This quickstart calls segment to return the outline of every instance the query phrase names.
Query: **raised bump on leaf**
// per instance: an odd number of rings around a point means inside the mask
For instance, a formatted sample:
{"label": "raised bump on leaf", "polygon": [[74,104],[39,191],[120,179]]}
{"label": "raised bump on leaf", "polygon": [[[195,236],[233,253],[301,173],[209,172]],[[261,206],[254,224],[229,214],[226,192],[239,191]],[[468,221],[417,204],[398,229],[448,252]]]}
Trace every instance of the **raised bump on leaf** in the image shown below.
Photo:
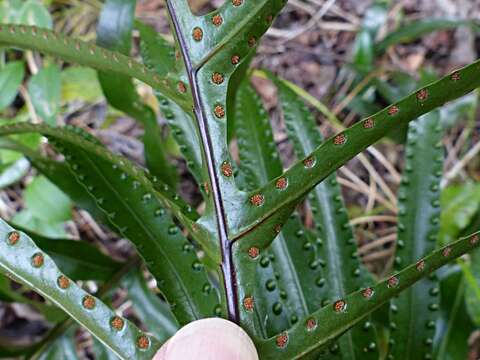
{"label": "raised bump on leaf", "polygon": [[214,108],[214,112],[215,116],[219,119],[223,118],[225,115],[225,111],[224,106],[216,104]]}
{"label": "raised bump on leaf", "polygon": [[58,277],[57,282],[58,286],[62,289],[68,289],[70,286],[70,281],[66,276],[62,275]]}
{"label": "raised bump on leaf", "polygon": [[137,340],[137,346],[140,350],[144,351],[148,349],[150,346],[151,342],[149,337],[145,335],[141,335]]}
{"label": "raised bump on leaf", "polygon": [[219,14],[217,14],[212,17],[212,21],[213,25],[218,26],[222,25],[223,21],[223,19],[221,15]]}
{"label": "raised bump on leaf", "polygon": [[31,263],[33,267],[38,268],[42,267],[44,263],[44,255],[41,253],[36,253],[32,256],[31,261]]}
{"label": "raised bump on leaf", "polygon": [[195,27],[192,32],[192,36],[194,40],[198,42],[202,40],[203,38],[203,30],[201,28],[197,27]]}
{"label": "raised bump on leaf", "polygon": [[114,316],[110,321],[110,324],[112,328],[116,331],[121,331],[124,327],[125,323],[123,319],[122,318],[118,316]]}
{"label": "raised bump on leaf", "polygon": [[96,302],[95,298],[94,298],[90,295],[86,295],[82,300],[82,306],[86,309],[91,310],[95,308]]}
{"label": "raised bump on leaf", "polygon": [[17,243],[20,239],[20,235],[17,231],[13,231],[9,233],[7,237],[7,242],[8,240],[9,245],[16,245]]}

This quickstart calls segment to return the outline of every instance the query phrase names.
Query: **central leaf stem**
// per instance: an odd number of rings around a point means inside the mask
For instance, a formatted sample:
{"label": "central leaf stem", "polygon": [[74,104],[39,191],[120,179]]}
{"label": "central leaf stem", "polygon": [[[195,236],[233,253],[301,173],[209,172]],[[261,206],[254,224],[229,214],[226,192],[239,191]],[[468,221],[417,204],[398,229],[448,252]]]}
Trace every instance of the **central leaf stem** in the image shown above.
{"label": "central leaf stem", "polygon": [[195,69],[192,64],[185,39],[172,0],[167,0],[167,6],[180,47],[189,79],[191,88],[194,106],[194,112],[199,130],[211,187],[211,192],[213,199],[217,222],[217,226],[218,234],[222,256],[221,268],[226,296],[228,319],[236,323],[239,323],[239,313],[237,293],[236,276],[232,257],[231,244],[228,238],[227,225],[218,175],[215,166],[215,156],[212,144],[212,140],[208,129],[207,118],[205,114],[200,93],[197,82],[197,73],[199,69]]}

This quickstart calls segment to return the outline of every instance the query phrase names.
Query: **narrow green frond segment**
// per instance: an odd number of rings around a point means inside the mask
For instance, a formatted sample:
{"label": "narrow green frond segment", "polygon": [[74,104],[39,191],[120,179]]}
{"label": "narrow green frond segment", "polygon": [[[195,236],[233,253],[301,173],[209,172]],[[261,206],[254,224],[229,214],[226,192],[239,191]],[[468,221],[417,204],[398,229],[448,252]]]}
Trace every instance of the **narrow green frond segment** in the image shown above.
{"label": "narrow green frond segment", "polygon": [[68,61],[91,67],[98,70],[106,71],[110,71],[128,76],[139,80],[162,92],[166,96],[177,102],[183,109],[191,109],[190,99],[183,94],[178,93],[168,79],[163,79],[141,64],[128,57],[121,54],[104,49],[77,39],[73,39],[46,29],[39,28],[21,25],[5,24],[0,24],[0,45],[5,46],[34,50],[52,55]]}
{"label": "narrow green frond segment", "polygon": [[35,244],[26,234],[18,232],[4,221],[0,219],[0,267],[4,273],[17,281],[30,287],[58,306],[114,352],[122,359],[140,359],[151,360],[160,346],[159,342],[153,337],[143,333],[127,320],[117,316],[112,310],[99,300],[88,294],[64,275],[60,271],[51,258],[39,249]]}
{"label": "narrow green frond segment", "polygon": [[160,76],[164,77],[170,72],[178,66],[177,72],[181,73],[180,69],[185,69],[181,58],[177,59],[175,48],[159,33],[151,26],[138,21],[135,22],[135,28],[140,32],[140,49],[142,58],[145,65],[154,71]]}
{"label": "narrow green frond segment", "polygon": [[23,232],[31,238],[37,246],[47,253],[54,261],[59,268],[70,278],[74,280],[93,280],[105,282],[111,279],[120,269],[121,263],[113,260],[108,256],[99,251],[95,246],[87,242],[68,239],[49,238],[23,228],[14,224],[13,226],[19,231]]}
{"label": "narrow green frond segment", "polygon": [[272,129],[270,125],[268,115],[263,105],[259,96],[254,89],[249,83],[247,78],[240,86],[237,94],[235,132],[239,150],[240,164],[239,168],[242,173],[245,180],[246,186],[245,190],[251,191],[261,186],[282,173],[283,169],[273,136]]}
{"label": "narrow green frond segment", "polygon": [[[169,195],[170,203],[165,202],[154,185],[147,179],[143,172],[132,165],[125,159],[118,158],[101,147],[84,140],[71,130],[54,128],[38,125],[21,124],[0,128],[0,134],[9,134],[23,132],[38,132],[48,137],[57,150],[65,155],[65,159],[79,183],[85,187],[90,195],[96,202],[97,207],[104,212],[110,225],[133,243],[146,262],[149,269],[157,280],[158,286],[172,307],[179,322],[183,324],[196,319],[212,315],[217,299],[215,291],[204,292],[206,285],[212,288],[192,245],[184,236],[169,214],[169,210],[188,227],[189,223],[178,205],[181,200],[174,194]],[[190,223],[190,232],[195,235],[194,224]],[[168,187],[164,187],[164,194],[169,193]]]}
{"label": "narrow green frond segment", "polygon": [[[143,103],[131,78],[111,72],[100,71],[98,76],[102,89],[108,102],[114,107],[141,123],[144,128],[143,140],[145,161],[150,173],[156,176],[163,182],[173,187],[176,185],[177,177],[175,170],[168,160],[162,135],[155,113],[151,107]],[[117,51],[127,56],[131,53],[132,33],[134,21],[136,0],[125,1],[109,0],[104,3],[97,29],[97,42],[100,46]]]}
{"label": "narrow green frond segment", "polygon": [[[160,109],[167,121],[172,133],[173,137],[178,145],[181,153],[185,159],[188,168],[198,184],[202,185],[206,179],[205,172],[198,131],[193,118],[192,115],[184,111],[181,107],[158,92],[155,93],[159,102]],[[200,190],[204,190],[202,186]]]}
{"label": "narrow green frond segment", "polygon": [[480,243],[480,231],[468,237],[456,241],[434,252],[396,274],[372,287],[362,289],[344,298],[340,299],[305,318],[289,330],[265,341],[257,341],[257,350],[261,359],[273,359],[277,360],[288,359],[300,359],[313,353],[322,350],[326,353],[329,344],[353,326],[359,323],[363,318],[418,281],[444,265],[477,247]]}
{"label": "narrow green frond segment", "polygon": [[148,287],[141,270],[136,270],[127,275],[123,285],[128,291],[128,296],[131,301],[135,313],[146,327],[150,333],[154,334],[156,338],[163,342],[168,340],[179,328],[178,323],[174,317],[170,308],[167,303],[160,298],[153,290]]}
{"label": "narrow green frond segment", "polygon": [[[446,76],[442,79],[423,88],[394,104],[327,140],[304,159],[293,166],[281,176],[289,181],[288,188],[280,192],[275,186],[278,177],[264,187],[253,192],[245,199],[242,208],[242,212],[233,225],[238,229],[234,238],[238,237],[272,216],[281,208],[288,205],[298,203],[313,187],[346,162],[391,131],[450,101],[465,95],[480,86],[480,60],[470,65]],[[264,197],[263,207],[255,207],[250,204],[248,199],[255,193],[261,193]]]}
{"label": "narrow green frond segment", "polygon": [[[250,275],[257,277],[249,281],[255,285],[253,296],[255,304],[254,311],[258,319],[263,320],[258,322],[264,336],[270,336],[286,329],[309,312],[307,305],[308,299],[304,294],[304,290],[314,283],[310,275],[314,273],[318,276],[318,269],[309,269],[309,265],[314,259],[305,263],[305,255],[304,242],[308,243],[314,252],[306,256],[315,254],[315,246],[307,237],[297,216],[293,216],[288,223],[274,231],[268,229],[264,236],[276,239],[268,249],[261,252],[256,267],[256,271],[250,269],[251,259],[246,262],[239,262],[236,273],[252,271]],[[275,144],[268,116],[258,95],[248,81],[244,81],[239,87],[237,96],[235,129],[240,157],[240,172],[246,185],[250,190],[262,185],[282,173],[282,165]],[[262,246],[257,244],[252,246],[252,251]]]}
{"label": "narrow green frond segment", "polygon": [[[435,248],[439,229],[440,203],[440,184],[443,168],[443,156],[442,135],[439,112],[435,111],[424,116],[409,125],[408,137],[406,149],[406,163],[398,198],[399,215],[395,264],[397,270],[404,264],[416,262]],[[423,279],[392,301],[391,308],[391,336],[389,353],[393,359],[403,359],[422,360],[432,355],[433,340],[435,333],[439,303],[438,278],[434,275],[428,278]]]}
{"label": "narrow green frond segment", "polygon": [[440,18],[438,19],[433,19],[414,21],[401,27],[387,35],[385,38],[375,45],[375,50],[377,53],[381,53],[388,49],[390,46],[408,42],[416,39],[431,32],[457,28],[461,26],[479,27],[480,23],[472,21],[445,19]]}
{"label": "narrow green frond segment", "polygon": [[[325,277],[325,289],[320,304],[331,303],[336,299],[343,298],[349,293],[363,287],[368,287],[372,279],[369,273],[361,264],[358,258],[356,242],[349,221],[335,173],[330,175],[322,182],[316,186],[308,196],[308,201],[312,212],[316,230],[323,242],[319,249],[321,255],[325,262],[322,264]],[[300,158],[304,158],[322,142],[322,137],[316,126],[315,119],[311,112],[293,90],[279,79],[274,79],[278,91],[284,119],[289,137],[293,142],[296,155]],[[364,327],[369,321],[368,317],[363,323],[358,325],[339,339],[339,349],[342,359],[377,359],[378,355],[375,332],[373,327]]]}
{"label": "narrow green frond segment", "polygon": [[433,359],[440,360],[462,360],[467,359],[471,348],[469,342],[469,337],[476,328],[471,319],[467,311],[465,304],[465,296],[467,285],[467,281],[464,276],[462,269],[458,266],[453,265],[445,268],[439,275],[441,299],[441,307],[435,341],[436,349]]}
{"label": "narrow green frond segment", "polygon": [[[165,207],[169,208],[175,216],[181,221],[185,221],[184,225],[189,227],[187,219],[195,220],[198,216],[196,213],[179,195],[172,191],[168,185],[162,183],[156,178],[149,175],[126,159],[116,155],[110,152],[92,135],[80,128],[71,126],[67,126],[59,128],[41,124],[23,123],[19,123],[0,127],[0,136],[24,133],[38,133],[56,140],[64,142],[69,145],[57,150],[62,153],[70,148],[78,148],[90,154],[92,158],[96,157],[110,163],[110,168],[117,169],[124,171],[133,176],[138,177],[137,181],[144,181],[154,187],[158,198],[163,202]],[[24,147],[16,146],[17,150],[23,152],[30,157],[31,151],[24,152]],[[37,155],[34,159],[40,159]]]}
{"label": "narrow green frond segment", "polygon": [[[191,112],[186,112],[178,105],[163,95],[160,91],[156,91],[155,94],[159,103],[160,109],[167,121],[171,130],[173,137],[179,146],[179,149],[186,161],[188,167],[198,184],[204,183],[203,170],[203,163],[199,137],[197,128],[192,117]],[[160,76],[165,76],[168,69],[173,69],[177,68],[176,75],[178,78],[176,82],[177,91],[181,91],[188,92],[188,82],[183,63],[181,58],[176,58],[174,47],[170,45],[167,41],[150,26],[137,22],[136,26],[140,32],[140,46],[142,57],[146,66],[153,70]]]}

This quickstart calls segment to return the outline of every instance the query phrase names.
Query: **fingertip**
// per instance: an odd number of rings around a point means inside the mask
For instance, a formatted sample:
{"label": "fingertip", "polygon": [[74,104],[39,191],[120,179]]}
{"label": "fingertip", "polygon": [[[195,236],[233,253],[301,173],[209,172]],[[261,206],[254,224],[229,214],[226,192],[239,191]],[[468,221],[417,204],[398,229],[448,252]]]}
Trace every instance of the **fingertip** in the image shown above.
{"label": "fingertip", "polygon": [[224,319],[216,318],[209,318],[196,321],[188,324],[178,331],[159,351],[155,356],[153,360],[183,360],[187,359],[210,360],[258,360],[258,355],[253,342],[244,330],[237,325]]}
{"label": "fingertip", "polygon": [[169,342],[168,340],[166,343],[164,343],[157,353],[155,355],[153,359],[151,360],[167,360],[166,355],[167,350]]}

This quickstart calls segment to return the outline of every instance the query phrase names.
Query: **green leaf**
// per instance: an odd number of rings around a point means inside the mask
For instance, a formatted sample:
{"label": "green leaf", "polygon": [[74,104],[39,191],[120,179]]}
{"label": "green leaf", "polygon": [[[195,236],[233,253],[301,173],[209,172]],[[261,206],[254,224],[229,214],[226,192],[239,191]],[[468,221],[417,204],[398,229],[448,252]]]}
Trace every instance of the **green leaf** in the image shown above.
{"label": "green leaf", "polygon": [[39,116],[47,123],[52,126],[56,125],[56,117],[59,109],[61,94],[61,72],[59,67],[54,64],[50,64],[42,69],[30,79],[28,88],[32,103]]}
{"label": "green leaf", "polygon": [[465,280],[460,269],[456,266],[451,266],[446,268],[439,272],[441,299],[441,306],[436,336],[437,349],[434,358],[440,360],[462,360],[467,359],[470,348],[468,342],[468,338],[475,328],[472,323],[466,311],[465,304]]}
{"label": "green leaf", "polygon": [[[284,330],[308,313],[307,303],[309,299],[304,295],[304,289],[308,289],[314,282],[311,276],[306,275],[307,270],[315,277],[317,277],[305,261],[305,253],[303,240],[310,244],[298,218],[294,217],[284,227],[270,248],[262,253],[260,260],[256,263],[256,269],[243,266],[242,262],[238,262],[237,273],[246,272],[238,277],[255,277],[249,280],[254,284],[253,295],[255,304],[254,308],[257,324],[263,336],[269,336],[280,331]],[[235,129],[240,157],[240,170],[244,177],[248,190],[266,183],[282,172],[282,165],[275,144],[271,127],[266,113],[259,97],[248,81],[244,81],[239,87],[237,96]],[[305,274],[302,278],[297,274]]]}
{"label": "green leaf", "polygon": [[0,358],[5,358],[10,359],[25,355],[29,353],[33,348],[33,346],[11,346],[9,343],[8,345],[0,344]]}
{"label": "green leaf", "polygon": [[175,50],[173,46],[165,40],[165,38],[152,27],[137,20],[134,25],[140,34],[140,48],[143,61],[148,67],[156,72],[160,76],[164,76],[178,65],[178,63],[176,63]]}
{"label": "green leaf", "polygon": [[240,163],[240,169],[244,176],[246,182],[245,190],[253,190],[281,174],[283,169],[276,146],[266,110],[265,110],[260,98],[247,80],[243,81],[239,89],[236,105],[236,116],[238,119],[235,123],[235,132],[239,149]]}
{"label": "green leaf", "polygon": [[37,0],[27,0],[20,9],[17,22],[21,24],[28,25],[33,25],[44,28],[52,29],[52,19],[48,10],[44,7],[42,3]]}
{"label": "green leaf", "polygon": [[53,343],[50,346],[40,357],[39,360],[56,360],[63,359],[74,360],[78,359],[74,338],[74,331],[69,331],[68,333],[62,336]]}
{"label": "green leaf", "polygon": [[[211,63],[212,58],[218,55],[225,57],[229,52],[225,50],[234,47],[242,47],[244,51],[248,49],[247,41],[253,37],[258,40],[268,28],[275,17],[287,1],[279,0],[239,1],[237,6],[231,1],[226,2],[215,11],[203,16],[196,16],[191,13],[187,0],[180,0],[175,3],[174,9],[189,49],[189,53],[194,67],[198,68]],[[202,29],[201,42],[195,39],[191,31],[196,28]],[[250,41],[250,47],[256,46],[256,42]]]}
{"label": "green leaf", "polygon": [[471,261],[467,264],[461,263],[462,268],[466,282],[466,288],[465,295],[466,305],[467,311],[472,321],[477,327],[480,326],[480,264],[479,266],[480,252],[478,251],[473,251],[471,255]]}
{"label": "green leaf", "polygon": [[24,1],[20,0],[5,0],[0,3],[0,20],[3,22],[14,22],[18,19],[18,14],[22,8]]}
{"label": "green leaf", "polygon": [[95,359],[98,360],[118,360],[118,357],[95,338],[93,340],[93,352],[95,355]]}
{"label": "green leaf", "polygon": [[[176,174],[174,169],[168,161],[161,134],[154,111],[142,102],[130,77],[123,76],[110,72],[99,72],[98,77],[104,93],[108,101],[111,105],[137,120],[144,126],[144,140],[146,164],[151,173],[167,184],[174,187],[176,183]],[[108,0],[103,7],[97,29],[97,41],[100,46],[117,51],[125,55],[129,55],[131,47],[131,36],[134,20],[136,0],[125,1],[121,0]]]}
{"label": "green leaf", "polygon": [[[179,146],[180,151],[184,157],[188,167],[198,184],[204,183],[202,171],[203,163],[199,137],[197,129],[190,114],[182,109],[176,104],[170,101],[160,92],[155,92],[159,103],[160,109],[167,121],[171,130],[173,137]],[[137,21],[136,26],[140,33],[140,47],[142,57],[146,66],[154,71],[160,76],[165,76],[168,69],[173,69],[181,63],[175,61],[175,49],[159,34],[151,27]],[[184,85],[184,80],[179,80]]]}
{"label": "green leaf", "polygon": [[447,244],[460,235],[462,231],[468,227],[480,209],[480,184],[466,183],[467,184],[453,185],[443,189],[441,197],[442,211],[440,225],[439,243],[444,245]]}
{"label": "green leaf", "polygon": [[0,110],[4,109],[11,104],[17,95],[18,89],[21,84],[23,80],[24,74],[24,66],[23,62],[19,61],[10,62],[0,69],[0,87],[2,90],[0,97]]}
{"label": "green leaf", "polygon": [[64,193],[78,206],[88,211],[99,221],[103,223],[107,222],[104,213],[97,208],[95,201],[91,198],[86,189],[79,185],[73,174],[68,168],[67,164],[50,159],[43,156],[22,144],[6,138],[0,138],[0,148],[5,149],[9,149],[15,152],[24,154],[28,159],[33,167],[46,177]]}
{"label": "green leaf", "polygon": [[468,237],[460,239],[444,248],[435,251],[424,258],[424,267],[419,268],[418,263],[410,265],[389,279],[381,282],[375,286],[355,292],[341,300],[336,301],[332,306],[327,306],[305,318],[300,320],[296,325],[287,331],[267,340],[262,341],[257,340],[257,350],[261,359],[291,360],[298,359],[318,351],[325,351],[331,341],[359,322],[366,316],[380,307],[395,296],[429,274],[456,258],[477,247],[480,243],[479,232]]}
{"label": "green leaf", "polygon": [[[251,233],[274,214],[278,214],[280,209],[298,203],[306,193],[336,169],[388,133],[394,129],[407,123],[430,111],[446,102],[464,95],[480,85],[480,61],[474,63],[447,76],[442,79],[427,86],[394,104],[325,141],[303,160],[298,162],[282,175],[290,183],[286,190],[278,191],[275,186],[278,178],[271,181],[267,185],[252,192],[244,198],[242,207],[236,202],[235,217],[230,224],[232,228],[237,229],[231,239],[236,239],[246,233]],[[249,199],[256,194],[263,194],[264,206],[253,206]],[[277,221],[283,220],[277,216]],[[289,212],[285,212],[285,219]]]}
{"label": "green leaf", "polygon": [[388,35],[375,46],[377,53],[383,52],[391,46],[397,44],[410,42],[422,36],[432,32],[437,31],[455,28],[462,26],[478,27],[479,23],[474,21],[456,20],[437,18],[439,19],[431,19],[414,21],[401,27]]}
{"label": "green leaf", "polygon": [[[323,265],[325,288],[321,303],[330,303],[336,299],[342,298],[359,288],[370,285],[371,280],[367,270],[360,263],[356,254],[357,250],[356,243],[349,221],[340,188],[336,179],[336,175],[332,174],[314,188],[308,198],[317,231],[324,243],[318,249],[323,262],[319,261],[316,266]],[[321,143],[322,137],[316,127],[315,120],[310,111],[292,90],[279,79],[274,79],[277,86],[284,119],[289,137],[293,141],[295,154],[300,158],[304,158]],[[365,325],[370,323],[368,317],[364,323],[358,326],[340,338],[339,345],[341,356],[345,359],[373,359],[378,358],[374,328]]]}
{"label": "green leaf", "polygon": [[123,54],[127,55],[130,53],[131,45],[131,36],[134,20],[136,4],[136,0],[107,0],[103,6],[102,9],[97,27],[97,41],[101,46],[109,49],[113,49]]}
{"label": "green leaf", "polygon": [[[142,334],[133,324],[124,319],[119,320],[122,325],[121,331],[116,331],[112,324],[112,319],[120,319],[104,304],[99,300],[92,297],[62,274],[51,258],[40,250],[27,235],[17,232],[5,222],[0,221],[0,249],[0,268],[16,280],[27,285],[62,309],[76,321],[87,329],[115,352],[121,359],[151,359],[160,345],[153,337]],[[149,346],[145,350],[138,348],[139,339],[147,339]]]}
{"label": "green leaf", "polygon": [[[230,172],[222,172],[222,165],[226,162],[233,163],[230,154],[227,142],[227,101],[228,87],[232,76],[242,62],[247,59],[270,24],[286,3],[284,0],[239,1],[227,1],[214,12],[203,16],[193,16],[187,0],[167,1],[167,8],[172,22],[173,28],[185,66],[193,101],[193,112],[200,135],[202,152],[206,170],[204,174],[209,175],[202,184],[212,192],[204,215],[200,223],[212,223],[211,219],[216,219],[216,229],[211,231],[217,234],[218,242],[222,249],[221,269],[224,281],[228,314],[229,319],[239,320],[239,311],[235,297],[237,291],[235,282],[234,265],[229,228],[231,224],[236,224],[236,213],[242,198],[238,192],[234,178]],[[221,194],[231,194],[227,199]]]}
{"label": "green leaf", "polygon": [[121,264],[101,252],[94,246],[84,241],[79,241],[67,239],[48,238],[17,226],[15,228],[24,232],[35,242],[37,246],[47,253],[54,261],[61,271],[74,280],[93,280],[105,282],[111,279],[116,272],[118,272]]}
{"label": "green leaf", "polygon": [[10,186],[16,183],[22,179],[27,173],[30,167],[28,160],[23,157],[13,163],[9,164],[3,168],[0,174],[0,189]]}
{"label": "green leaf", "polygon": [[12,223],[13,222],[31,230],[43,235],[54,238],[59,238],[67,236],[65,229],[65,222],[48,222],[37,217],[28,209],[23,209],[15,214],[12,219]]}
{"label": "green leaf", "polygon": [[354,66],[359,72],[363,73],[367,73],[372,70],[374,62],[374,46],[372,37],[370,33],[366,30],[360,31],[355,40],[353,52],[353,57],[352,61]]}
{"label": "green leaf", "polygon": [[[422,117],[415,122],[410,123],[406,151],[406,163],[398,198],[398,206],[399,210],[398,223],[397,245],[395,259],[395,269],[399,270],[402,266],[416,262],[434,249],[438,238],[440,214],[440,181],[442,176],[443,162],[442,129],[440,125],[440,116],[437,110]],[[432,347],[438,315],[438,281],[434,276],[420,281],[392,301],[391,312],[391,346],[389,351],[394,358],[423,359],[432,355]]]}
{"label": "green leaf", "polygon": [[41,29],[22,25],[0,24],[0,45],[4,46],[34,50],[61,58],[68,61],[103,71],[111,71],[123,75],[138,79],[160,91],[166,96],[174,100],[184,109],[191,109],[191,103],[186,94],[180,93],[170,83],[168,79],[162,79],[156,74],[132,59],[119,53],[100,48],[94,45],[53,32],[47,29]]}
{"label": "green leaf", "polygon": [[136,314],[149,331],[150,333],[154,334],[156,338],[163,342],[167,340],[179,329],[179,325],[173,315],[170,308],[166,302],[161,300],[159,296],[154,293],[148,286],[142,275],[141,271],[133,271],[125,280],[124,285],[128,290],[128,296],[131,301]]}
{"label": "green leaf", "polygon": [[[76,179],[84,186],[97,205],[107,216],[110,226],[133,243],[146,262],[148,268],[157,280],[159,289],[171,305],[175,304],[173,311],[181,324],[214,314],[217,298],[215,291],[203,291],[206,285],[211,286],[205,272],[198,259],[193,247],[170,216],[170,212],[186,225],[193,235],[199,231],[200,226],[193,228],[193,224],[188,217],[192,210],[175,194],[166,187],[154,185],[143,172],[125,159],[114,156],[102,147],[91,142],[84,132],[74,128],[52,128],[40,125],[20,124],[0,128],[1,135],[22,132],[38,132],[48,137],[57,150],[64,154],[69,167],[75,175]],[[208,247],[207,242],[204,251],[210,251],[213,257],[218,257],[218,252]]]}
{"label": "green leaf", "polygon": [[36,217],[47,222],[57,223],[69,220],[72,218],[72,205],[69,198],[53,184],[43,176],[38,176],[28,185],[24,193],[24,197],[26,206],[33,214]]}
{"label": "green leaf", "polygon": [[62,103],[64,103],[81,100],[88,102],[95,102],[101,99],[102,95],[102,91],[99,84],[96,72],[92,69],[84,67],[75,66],[71,66],[61,72],[61,95]]}

